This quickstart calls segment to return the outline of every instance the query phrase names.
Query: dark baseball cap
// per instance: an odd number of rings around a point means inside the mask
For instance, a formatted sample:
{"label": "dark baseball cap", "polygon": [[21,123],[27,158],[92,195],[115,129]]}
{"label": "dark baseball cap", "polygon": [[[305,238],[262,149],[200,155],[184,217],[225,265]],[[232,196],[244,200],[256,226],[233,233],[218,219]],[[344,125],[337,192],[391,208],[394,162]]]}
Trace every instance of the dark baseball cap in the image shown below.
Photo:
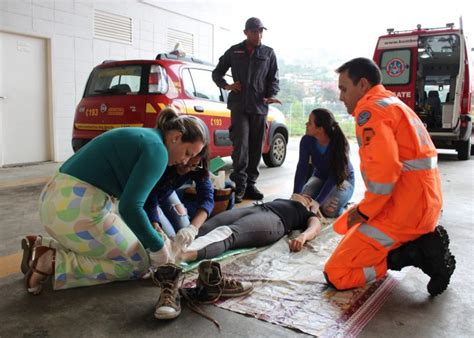
{"label": "dark baseball cap", "polygon": [[261,28],[266,30],[268,28],[264,27],[264,26],[261,20],[255,17],[250,17],[246,22],[245,26],[245,30],[250,30],[261,29]]}

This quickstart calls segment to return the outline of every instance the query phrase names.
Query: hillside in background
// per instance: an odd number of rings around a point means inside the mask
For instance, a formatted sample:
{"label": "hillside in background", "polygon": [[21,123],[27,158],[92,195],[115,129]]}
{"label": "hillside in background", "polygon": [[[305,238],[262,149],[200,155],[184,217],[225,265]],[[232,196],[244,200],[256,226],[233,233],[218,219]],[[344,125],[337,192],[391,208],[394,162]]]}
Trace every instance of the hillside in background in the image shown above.
{"label": "hillside in background", "polygon": [[283,103],[280,108],[285,116],[292,136],[297,136],[305,134],[305,124],[311,111],[316,108],[326,108],[333,112],[347,136],[354,136],[354,126],[352,117],[348,114],[346,108],[339,99],[339,91],[337,83],[338,77],[334,70],[343,62],[337,62],[327,63],[323,62],[318,66],[314,62],[288,63],[283,60],[279,60],[280,90],[278,97]]}

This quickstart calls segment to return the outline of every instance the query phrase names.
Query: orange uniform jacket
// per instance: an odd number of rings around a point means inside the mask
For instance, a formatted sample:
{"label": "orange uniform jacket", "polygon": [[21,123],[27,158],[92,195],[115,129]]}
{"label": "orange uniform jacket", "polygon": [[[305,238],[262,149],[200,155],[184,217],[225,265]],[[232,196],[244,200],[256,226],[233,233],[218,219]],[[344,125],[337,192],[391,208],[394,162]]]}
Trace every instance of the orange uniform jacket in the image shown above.
{"label": "orange uniform jacket", "polygon": [[[386,272],[386,256],[388,252],[404,243],[434,230],[440,213],[442,202],[441,184],[437,166],[437,152],[423,124],[416,114],[392,93],[379,84],[368,91],[364,97],[360,99],[354,111],[356,126],[356,134],[359,145],[360,165],[361,173],[365,183],[366,191],[363,198],[357,206],[359,211],[367,217],[367,221],[350,230],[326,264],[325,270],[331,282],[338,288],[342,289],[361,286],[373,279],[382,277]],[[365,245],[377,248],[371,252]],[[358,257],[358,249],[361,253]]]}
{"label": "orange uniform jacket", "polygon": [[407,241],[434,230],[438,219],[442,204],[441,184],[437,166],[437,152],[423,124],[416,114],[391,92],[386,90],[382,85],[377,85],[370,90],[358,103],[354,112],[356,123],[356,134],[359,145],[359,152],[361,163],[360,168],[366,187],[365,195],[358,205],[359,211],[368,217],[367,223],[403,241]]}

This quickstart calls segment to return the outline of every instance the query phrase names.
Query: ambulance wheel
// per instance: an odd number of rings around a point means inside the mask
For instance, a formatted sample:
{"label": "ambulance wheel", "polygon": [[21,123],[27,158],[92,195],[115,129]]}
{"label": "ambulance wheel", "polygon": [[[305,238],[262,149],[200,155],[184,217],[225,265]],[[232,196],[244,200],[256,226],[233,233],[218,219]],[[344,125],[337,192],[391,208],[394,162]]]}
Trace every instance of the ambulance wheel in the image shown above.
{"label": "ambulance wheel", "polygon": [[459,160],[467,160],[469,159],[472,152],[471,145],[471,139],[470,137],[465,141],[459,141],[457,149],[457,155]]}

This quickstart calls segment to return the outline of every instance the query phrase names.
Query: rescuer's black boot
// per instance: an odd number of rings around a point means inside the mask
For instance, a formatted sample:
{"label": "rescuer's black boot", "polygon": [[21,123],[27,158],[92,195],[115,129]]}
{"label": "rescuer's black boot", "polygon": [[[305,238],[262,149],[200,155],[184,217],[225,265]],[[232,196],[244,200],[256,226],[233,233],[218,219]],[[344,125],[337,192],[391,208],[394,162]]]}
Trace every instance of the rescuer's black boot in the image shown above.
{"label": "rescuer's black boot", "polygon": [[388,269],[395,270],[400,270],[406,266],[414,266],[419,268],[426,274],[431,277],[427,287],[428,292],[433,296],[441,294],[447,287],[450,281],[450,278],[455,269],[456,260],[449,250],[449,237],[443,226],[437,226],[434,232],[426,234],[413,241],[406,243],[400,247],[390,252],[387,257],[387,263]]}
{"label": "rescuer's black boot", "polygon": [[390,251],[387,257],[387,263],[388,269],[400,271],[404,267],[410,266],[414,266],[419,267],[422,263],[422,257],[421,252],[418,247],[415,243],[415,241],[411,241],[406,243],[394,250]]}
{"label": "rescuer's black boot", "polygon": [[424,258],[421,267],[420,265],[421,270],[431,277],[427,287],[428,292],[433,296],[441,294],[447,287],[450,281],[450,278],[454,271],[456,263],[454,255],[452,255],[449,249],[449,238],[447,232],[443,226],[437,226],[434,232],[422,236],[416,240],[417,244],[422,252]]}

